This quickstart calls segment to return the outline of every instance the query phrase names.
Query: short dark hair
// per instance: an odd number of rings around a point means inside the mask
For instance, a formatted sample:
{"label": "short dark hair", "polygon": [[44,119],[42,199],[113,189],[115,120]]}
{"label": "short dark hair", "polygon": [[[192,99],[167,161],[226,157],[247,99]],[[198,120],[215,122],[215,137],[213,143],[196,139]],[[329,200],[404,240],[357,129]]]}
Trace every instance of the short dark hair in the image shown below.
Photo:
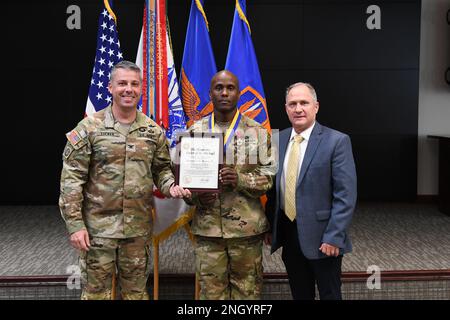
{"label": "short dark hair", "polygon": [[131,70],[136,72],[140,74],[140,77],[142,81],[141,70],[139,66],[138,66],[134,63],[126,60],[122,60],[112,67],[110,74],[110,81],[112,80],[115,74],[117,69],[122,69]]}

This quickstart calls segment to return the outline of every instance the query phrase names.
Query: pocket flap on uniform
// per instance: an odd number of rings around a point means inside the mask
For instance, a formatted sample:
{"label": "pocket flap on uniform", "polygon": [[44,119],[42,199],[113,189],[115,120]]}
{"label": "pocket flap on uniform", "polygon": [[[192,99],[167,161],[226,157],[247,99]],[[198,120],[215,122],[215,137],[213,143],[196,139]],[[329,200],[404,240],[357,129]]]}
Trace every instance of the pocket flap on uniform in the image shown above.
{"label": "pocket flap on uniform", "polygon": [[316,216],[317,220],[325,220],[329,219],[330,215],[331,215],[331,211],[329,210],[319,210],[321,211],[316,211]]}

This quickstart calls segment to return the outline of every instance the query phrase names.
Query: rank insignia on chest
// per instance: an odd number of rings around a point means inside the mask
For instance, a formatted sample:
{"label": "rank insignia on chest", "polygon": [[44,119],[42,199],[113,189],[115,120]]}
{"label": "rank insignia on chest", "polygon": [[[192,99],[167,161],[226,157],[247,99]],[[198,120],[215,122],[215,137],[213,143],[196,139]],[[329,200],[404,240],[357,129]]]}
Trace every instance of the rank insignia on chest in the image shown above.
{"label": "rank insignia on chest", "polygon": [[126,150],[129,152],[135,152],[136,150],[136,146],[133,144],[127,144],[126,146]]}

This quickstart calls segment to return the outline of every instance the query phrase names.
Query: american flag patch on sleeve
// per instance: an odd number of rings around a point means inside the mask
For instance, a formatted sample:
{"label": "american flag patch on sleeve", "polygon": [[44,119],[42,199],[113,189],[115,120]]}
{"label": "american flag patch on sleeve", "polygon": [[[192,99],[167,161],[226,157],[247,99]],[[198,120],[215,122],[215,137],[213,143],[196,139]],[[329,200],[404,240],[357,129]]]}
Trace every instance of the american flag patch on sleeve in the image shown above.
{"label": "american flag patch on sleeve", "polygon": [[81,139],[79,134],[76,130],[72,130],[72,131],[66,134],[67,137],[71,144],[75,146]]}

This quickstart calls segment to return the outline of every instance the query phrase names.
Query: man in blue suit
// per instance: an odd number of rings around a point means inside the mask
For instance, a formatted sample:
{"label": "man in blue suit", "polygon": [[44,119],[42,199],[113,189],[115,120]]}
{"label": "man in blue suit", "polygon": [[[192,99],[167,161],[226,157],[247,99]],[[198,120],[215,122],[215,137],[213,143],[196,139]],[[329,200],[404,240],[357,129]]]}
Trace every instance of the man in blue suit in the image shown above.
{"label": "man in blue suit", "polygon": [[267,234],[265,242],[272,245],[272,253],[276,251],[279,247],[283,247],[282,258],[286,267],[292,294],[294,299],[305,300],[315,299],[315,284],[317,283],[320,299],[341,300],[341,275],[342,255],[352,250],[351,242],[347,232],[356,203],[357,193],[356,173],[351,144],[349,136],[321,125],[316,120],[319,104],[315,90],[309,83],[296,83],[287,88],[285,109],[293,127],[281,131],[279,139],[279,169],[277,174],[275,187],[269,192],[266,213],[271,224],[272,234]]}

